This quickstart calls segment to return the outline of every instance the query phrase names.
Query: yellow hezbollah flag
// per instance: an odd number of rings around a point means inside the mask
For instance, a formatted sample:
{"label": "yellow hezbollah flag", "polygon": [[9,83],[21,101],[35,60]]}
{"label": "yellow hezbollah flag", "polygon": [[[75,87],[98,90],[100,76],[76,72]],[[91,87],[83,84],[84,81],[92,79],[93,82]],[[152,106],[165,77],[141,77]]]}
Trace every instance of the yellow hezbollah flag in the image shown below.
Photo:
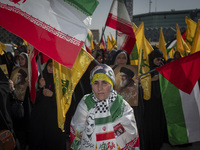
{"label": "yellow hezbollah flag", "polygon": [[168,58],[167,57],[167,53],[165,43],[164,35],[163,34],[162,28],[161,26],[160,31],[159,41],[158,48],[163,52],[163,56],[165,60],[166,62]]}
{"label": "yellow hezbollah flag", "polygon": [[107,48],[109,51],[110,52],[113,48],[113,46],[109,37],[108,35],[107,37]]}
{"label": "yellow hezbollah flag", "polygon": [[111,42],[113,46],[113,48],[117,49],[117,45],[116,41],[110,32],[111,40]]}
{"label": "yellow hezbollah flag", "polygon": [[138,28],[135,24],[134,22],[133,25],[133,31],[136,32],[137,28]]}
{"label": "yellow hezbollah flag", "polygon": [[0,43],[0,55],[3,55],[6,48],[6,45],[1,42]]}
{"label": "yellow hezbollah flag", "polygon": [[190,19],[186,16],[185,21],[187,25],[185,36],[185,41],[190,49],[191,49],[192,44],[194,37],[197,25],[197,23]]}
{"label": "yellow hezbollah flag", "polygon": [[136,43],[132,51],[130,57],[131,55],[131,65],[138,65],[138,59],[139,49],[141,45],[143,34],[144,36],[143,27],[144,29],[144,24],[143,21],[137,29],[137,27],[133,22],[133,29],[135,33],[136,41]]}
{"label": "yellow hezbollah flag", "polygon": [[55,61],[53,61],[53,71],[55,87],[56,96],[57,106],[58,126],[60,128],[64,131],[65,116],[71,104],[72,95],[77,84],[87,69],[89,65],[94,58],[86,51],[83,49],[82,48],[71,70],[64,66],[63,66]]}
{"label": "yellow hezbollah flag", "polygon": [[176,50],[178,50],[180,53],[182,57],[189,55],[187,54],[190,53],[190,50],[188,46],[184,40],[183,39],[181,35],[181,34],[178,24],[176,24],[176,28],[177,32],[176,37],[177,41],[177,45]]}
{"label": "yellow hezbollah flag", "polygon": [[194,52],[200,51],[200,20],[199,18],[197,25],[195,34],[192,46],[191,53],[196,53]]}
{"label": "yellow hezbollah flag", "polygon": [[174,58],[174,55],[175,51],[173,47],[169,52],[168,54],[170,58]]}
{"label": "yellow hezbollah flag", "polygon": [[144,98],[145,100],[149,100],[151,97],[151,75],[149,73],[145,75],[142,75],[143,74],[148,73],[146,72],[150,71],[149,64],[148,54],[153,50],[152,46],[150,44],[146,39],[144,35],[144,25],[141,29],[142,34],[142,38],[140,47],[139,51],[138,68],[138,74],[143,76],[141,76],[141,84],[143,88],[144,94]]}

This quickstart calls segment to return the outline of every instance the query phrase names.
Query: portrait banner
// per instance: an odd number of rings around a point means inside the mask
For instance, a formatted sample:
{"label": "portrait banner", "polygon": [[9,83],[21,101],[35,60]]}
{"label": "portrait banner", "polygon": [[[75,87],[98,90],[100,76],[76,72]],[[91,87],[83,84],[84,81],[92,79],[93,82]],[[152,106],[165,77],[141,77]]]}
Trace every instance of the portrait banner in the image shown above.
{"label": "portrait banner", "polygon": [[130,106],[138,106],[138,81],[136,77],[138,76],[138,66],[134,65],[119,65],[114,69],[115,77],[115,83],[114,90],[116,90],[118,94],[119,94],[128,102]]}

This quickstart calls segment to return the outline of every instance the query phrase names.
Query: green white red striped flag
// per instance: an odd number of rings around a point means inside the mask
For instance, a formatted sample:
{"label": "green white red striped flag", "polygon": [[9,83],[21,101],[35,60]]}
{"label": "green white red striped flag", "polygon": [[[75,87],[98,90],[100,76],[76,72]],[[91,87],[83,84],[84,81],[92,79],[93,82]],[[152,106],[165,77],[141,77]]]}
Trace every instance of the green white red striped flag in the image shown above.
{"label": "green white red striped flag", "polygon": [[200,77],[200,70],[199,66],[200,62],[200,52],[195,53],[170,63],[157,68],[160,73],[159,78],[162,97],[163,104],[167,123],[168,133],[169,140],[172,145],[177,145],[199,141],[200,141],[200,93],[198,81]]}
{"label": "green white red striped flag", "polygon": [[55,60],[61,64],[71,69],[79,53],[88,33],[88,30],[91,23],[91,16],[96,8],[98,4],[98,0],[34,0],[0,0],[0,25],[6,29],[22,38],[32,45],[37,49],[51,58]]}
{"label": "green white red striped flag", "polygon": [[135,36],[132,25],[132,23],[128,14],[128,12],[125,5],[123,0],[114,0],[112,4],[111,9],[108,15],[107,21],[106,22],[106,26],[108,26],[116,30],[117,30],[117,48],[125,50],[130,54],[134,46],[136,41]]}

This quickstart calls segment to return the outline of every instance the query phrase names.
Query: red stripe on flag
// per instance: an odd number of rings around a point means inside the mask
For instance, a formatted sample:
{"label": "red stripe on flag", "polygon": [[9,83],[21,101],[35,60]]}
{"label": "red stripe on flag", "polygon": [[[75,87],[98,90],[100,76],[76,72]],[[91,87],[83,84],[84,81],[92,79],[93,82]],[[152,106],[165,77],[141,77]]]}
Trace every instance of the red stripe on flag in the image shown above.
{"label": "red stripe on flag", "polygon": [[131,22],[128,22],[119,18],[117,18],[117,16],[112,15],[114,14],[109,13],[106,24],[106,26],[108,26],[119,31],[124,33],[125,34],[130,35],[128,36],[134,37],[134,34],[132,26],[130,23]]}
{"label": "red stripe on flag", "polygon": [[185,57],[179,59],[170,63],[164,65],[160,67],[159,67],[155,69],[161,73],[164,77],[178,88],[184,92],[185,92],[189,94],[191,93],[196,83],[200,77],[200,70],[199,66],[200,62],[200,52],[195,52],[197,53],[194,53]]}
{"label": "red stripe on flag", "polygon": [[34,104],[35,101],[36,95],[36,87],[35,86],[38,79],[38,72],[36,60],[35,59],[36,51],[34,48],[34,55],[31,60],[31,74],[32,72],[31,77],[31,85],[30,94],[31,100]]}
{"label": "red stripe on flag", "polygon": [[96,139],[97,141],[101,141],[105,140],[114,139],[115,137],[113,130],[112,132],[109,132],[96,134]]}
{"label": "red stripe on flag", "polygon": [[[65,66],[71,69],[80,51],[83,44],[83,41],[78,41],[77,39],[70,37],[67,35],[59,31],[47,24],[43,22],[36,18],[34,18],[30,15],[24,12],[20,12],[21,10],[15,7],[7,5],[0,3],[1,7],[0,8],[0,22],[1,26],[25,40],[32,45],[37,49],[48,56],[49,57],[55,60]],[[16,11],[11,11],[11,10],[15,10]],[[9,7],[10,9],[6,8]]]}

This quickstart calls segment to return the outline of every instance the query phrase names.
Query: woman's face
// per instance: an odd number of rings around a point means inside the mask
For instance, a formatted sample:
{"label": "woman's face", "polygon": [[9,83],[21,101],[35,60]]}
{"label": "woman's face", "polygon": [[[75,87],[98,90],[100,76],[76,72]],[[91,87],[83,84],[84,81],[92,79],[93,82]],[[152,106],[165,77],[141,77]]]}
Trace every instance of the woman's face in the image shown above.
{"label": "woman's face", "polygon": [[23,55],[19,55],[19,63],[20,67],[26,67],[26,65],[27,61],[25,56]]}
{"label": "woman's face", "polygon": [[126,54],[122,53],[124,54],[120,54],[117,58],[116,61],[117,65],[126,65],[127,61],[127,59]]}
{"label": "woman's face", "polygon": [[103,61],[103,60],[102,56],[99,56],[95,59],[101,64]]}
{"label": "woman's face", "polygon": [[153,63],[157,66],[159,66],[162,61],[162,57],[158,57],[153,59]]}
{"label": "woman's face", "polygon": [[51,61],[49,64],[48,62],[47,69],[48,73],[53,73],[53,65]]}
{"label": "woman's face", "polygon": [[94,93],[98,100],[105,100],[110,94],[111,88],[111,84],[106,81],[102,80],[96,80],[98,81],[94,81],[92,85],[92,89]]}

